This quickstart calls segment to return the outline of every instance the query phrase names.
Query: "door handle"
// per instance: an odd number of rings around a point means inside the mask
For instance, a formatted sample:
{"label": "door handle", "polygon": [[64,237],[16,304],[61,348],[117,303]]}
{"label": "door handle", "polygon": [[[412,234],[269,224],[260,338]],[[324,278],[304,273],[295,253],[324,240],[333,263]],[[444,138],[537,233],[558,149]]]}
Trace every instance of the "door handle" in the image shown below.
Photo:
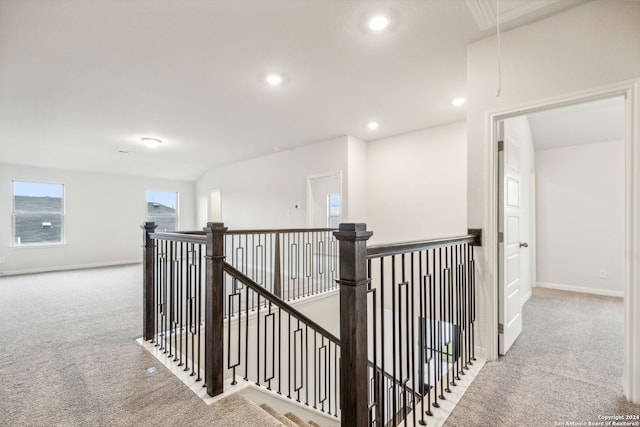
{"label": "door handle", "polygon": [[528,248],[528,243],[524,242],[524,243],[522,242],[518,245],[521,247]]}

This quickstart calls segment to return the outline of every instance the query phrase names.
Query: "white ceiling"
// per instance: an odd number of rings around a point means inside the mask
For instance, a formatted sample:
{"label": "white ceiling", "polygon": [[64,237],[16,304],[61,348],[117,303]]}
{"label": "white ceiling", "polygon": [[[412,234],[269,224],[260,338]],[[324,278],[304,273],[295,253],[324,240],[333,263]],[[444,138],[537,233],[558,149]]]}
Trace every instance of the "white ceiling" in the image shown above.
{"label": "white ceiling", "polygon": [[568,106],[527,115],[529,122],[535,151],[577,145],[623,140],[625,135],[625,112],[624,97],[616,97]]}
{"label": "white ceiling", "polygon": [[[0,0],[0,162],[192,180],[209,168],[290,148],[348,134],[368,141],[467,118],[464,109],[451,106],[451,98],[466,95],[466,44],[487,35],[496,19],[491,0],[411,0],[399,1],[357,0]],[[502,0],[505,29],[576,4],[579,0],[534,0],[541,6],[532,10],[523,0]],[[390,29],[375,35],[366,28],[367,20],[378,12],[390,16]],[[261,79],[269,72],[281,72],[286,80],[280,88],[267,87]],[[146,135],[164,140],[159,149],[149,151],[138,140]],[[370,119],[381,122],[375,133],[365,127]]]}

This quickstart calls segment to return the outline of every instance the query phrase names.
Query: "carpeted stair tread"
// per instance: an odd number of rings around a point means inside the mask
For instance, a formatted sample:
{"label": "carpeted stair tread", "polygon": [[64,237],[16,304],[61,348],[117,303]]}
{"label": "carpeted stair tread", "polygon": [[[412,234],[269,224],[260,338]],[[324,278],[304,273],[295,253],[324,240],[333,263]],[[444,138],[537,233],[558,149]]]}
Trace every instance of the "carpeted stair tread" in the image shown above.
{"label": "carpeted stair tread", "polygon": [[298,416],[290,412],[289,412],[285,414],[285,418],[286,417],[295,423],[296,426],[303,427],[312,427],[312,425],[298,417]]}
{"label": "carpeted stair tread", "polygon": [[258,405],[266,412],[286,427],[299,427],[295,423],[288,418],[265,403]]}
{"label": "carpeted stair tread", "polygon": [[278,425],[278,421],[263,411],[252,401],[239,393],[234,393],[216,402],[218,409],[228,415],[224,421],[224,425],[229,427],[266,426],[274,427]]}
{"label": "carpeted stair tread", "polygon": [[322,427],[319,424],[312,420],[311,420],[308,422],[311,426],[316,427]]}

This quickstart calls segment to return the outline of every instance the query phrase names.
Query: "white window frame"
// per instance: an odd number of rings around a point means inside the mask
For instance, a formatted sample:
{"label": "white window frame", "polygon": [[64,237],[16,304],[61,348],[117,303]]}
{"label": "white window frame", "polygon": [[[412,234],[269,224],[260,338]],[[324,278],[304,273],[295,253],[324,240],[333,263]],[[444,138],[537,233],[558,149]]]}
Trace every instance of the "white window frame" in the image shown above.
{"label": "white window frame", "polygon": [[[332,228],[332,219],[335,218],[337,219],[337,223],[339,224],[341,220],[342,208],[342,198],[340,193],[327,194],[327,227]],[[337,196],[339,201],[338,205],[338,215],[331,215],[331,201],[333,196]],[[337,229],[337,224],[336,227]]]}
{"label": "white window frame", "polygon": [[[43,181],[24,179],[13,179],[11,186],[11,242],[9,246],[23,248],[49,246],[61,246],[66,244],[66,186],[62,183],[57,182]],[[25,212],[20,212],[16,211],[15,200],[15,183],[45,184],[46,185],[57,185],[61,187],[62,191],[61,212],[48,212],[44,211],[40,212],[35,211]],[[18,241],[16,219],[21,216],[30,216],[39,214],[43,215],[60,214],[61,222],[60,241],[29,242],[25,243]]]}
{"label": "white window frame", "polygon": [[[147,221],[152,221],[157,223],[153,218],[175,218],[176,230],[177,232],[180,228],[180,214],[179,216],[180,208],[180,196],[178,191],[172,190],[160,190],[150,189],[146,191],[145,209]],[[170,214],[158,215],[149,216],[148,204],[151,202],[149,197],[150,193],[170,193],[176,195],[176,199],[175,214],[169,215]],[[161,232],[166,230],[157,229],[157,231]],[[171,232],[169,229],[167,232]]]}

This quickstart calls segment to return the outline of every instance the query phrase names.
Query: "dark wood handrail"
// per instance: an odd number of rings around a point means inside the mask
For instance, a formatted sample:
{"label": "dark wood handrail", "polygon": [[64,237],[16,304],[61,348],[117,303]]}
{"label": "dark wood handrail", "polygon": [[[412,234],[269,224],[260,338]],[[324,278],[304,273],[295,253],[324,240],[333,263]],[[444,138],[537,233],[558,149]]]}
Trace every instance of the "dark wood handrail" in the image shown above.
{"label": "dark wood handrail", "polygon": [[[224,233],[227,235],[258,234],[292,233],[313,232],[332,232],[338,230],[334,228],[291,228],[289,229],[248,229],[228,230]],[[153,234],[172,235],[170,236],[179,235],[206,236],[206,232],[201,230],[188,230],[184,231],[164,232],[158,232]]]}
{"label": "dark wood handrail", "polygon": [[193,233],[181,232],[155,232],[150,234],[150,238],[154,240],[163,240],[183,242],[189,243],[204,244],[206,245],[207,241],[206,234],[201,235]]}
{"label": "dark wood handrail", "polygon": [[331,228],[293,228],[289,229],[250,229],[228,230],[225,234],[229,235],[230,234],[234,235],[243,234],[259,234],[264,233],[264,234],[287,233],[291,233],[314,232],[326,232],[337,231],[337,229]]}
{"label": "dark wood handrail", "polygon": [[258,284],[247,276],[228,263],[224,261],[224,271],[272,303],[295,318],[299,319],[337,345],[340,346],[340,339],[320,325],[293,307],[289,305],[284,301]]}
{"label": "dark wood handrail", "polygon": [[419,241],[404,242],[400,243],[375,245],[367,247],[367,258],[373,258],[396,255],[418,251],[467,243],[472,243],[476,241],[476,236],[472,235],[463,235],[454,237],[434,239]]}

